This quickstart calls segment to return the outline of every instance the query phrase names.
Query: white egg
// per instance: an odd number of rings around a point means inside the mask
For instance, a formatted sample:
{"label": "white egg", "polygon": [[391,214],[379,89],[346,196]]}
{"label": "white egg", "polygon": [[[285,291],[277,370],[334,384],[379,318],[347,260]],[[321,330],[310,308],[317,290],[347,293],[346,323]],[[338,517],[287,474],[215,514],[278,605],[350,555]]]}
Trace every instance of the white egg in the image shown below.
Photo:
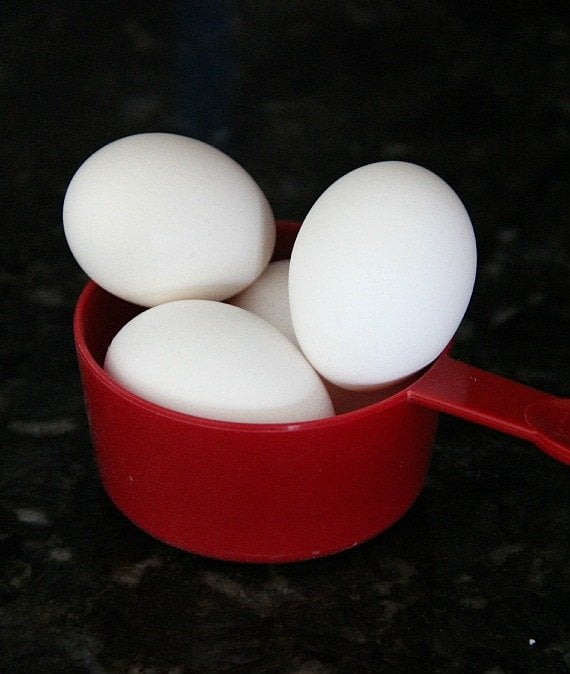
{"label": "white egg", "polygon": [[266,320],[286,336],[294,345],[298,346],[291,319],[289,303],[288,278],[289,272],[289,260],[279,260],[269,264],[256,281],[236,296],[229,300],[230,303],[249,311]]}
{"label": "white egg", "polygon": [[293,423],[334,415],[331,401],[318,375],[302,355],[278,330],[262,319],[240,308],[210,300],[179,300],[154,307],[141,313],[123,327],[111,342],[106,357],[104,367],[113,378],[127,389],[145,399],[172,410],[207,418],[248,423]]}
{"label": "white egg", "polygon": [[467,211],[454,191],[441,179],[427,169],[406,162],[388,161],[364,166],[345,175],[328,188],[314,204],[303,223],[292,252],[290,266],[289,287],[292,319],[297,339],[304,354],[322,376],[342,388],[364,390],[396,382],[428,365],[441,353],[457,329],[470,300],[476,274],[476,247],[473,229]]}
{"label": "white egg", "polygon": [[[238,306],[259,316],[270,323],[286,336],[295,346],[299,348],[292,322],[290,308],[288,284],[290,261],[286,260],[280,260],[269,264],[259,278],[250,286],[229,301],[232,305]],[[356,410],[378,402],[401,390],[408,383],[407,379],[397,384],[364,391],[355,391],[344,389],[335,385],[323,378],[323,382],[331,399],[336,415]]]}
{"label": "white egg", "polygon": [[146,133],[122,138],[103,147],[87,159],[75,173],[66,192],[63,210],[64,231],[72,253],[87,275],[112,294],[140,305],[149,306],[178,299],[193,298],[222,300],[234,295],[253,281],[268,263],[275,243],[275,224],[271,209],[260,188],[246,171],[228,156],[203,142],[178,135],[163,133]]}

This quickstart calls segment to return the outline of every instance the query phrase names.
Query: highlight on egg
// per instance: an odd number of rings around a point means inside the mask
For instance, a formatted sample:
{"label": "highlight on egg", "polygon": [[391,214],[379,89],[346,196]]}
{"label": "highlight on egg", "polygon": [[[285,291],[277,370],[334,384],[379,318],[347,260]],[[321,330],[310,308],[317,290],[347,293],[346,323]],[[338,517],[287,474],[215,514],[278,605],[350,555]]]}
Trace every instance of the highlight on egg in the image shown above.
{"label": "highlight on egg", "polygon": [[476,270],[476,244],[472,225],[466,209],[451,187],[428,169],[407,162],[385,161],[361,167],[336,180],[317,200],[304,220],[292,251],[289,274],[289,294],[292,321],[298,342],[305,356],[322,376],[341,388],[363,391],[400,382],[429,364],[441,353],[452,338],[466,311],[474,285]]}
{"label": "highlight on egg", "polygon": [[125,300],[147,307],[174,300],[191,298],[223,300],[237,293],[253,282],[269,262],[275,244],[275,221],[270,207],[262,191],[250,175],[230,157],[201,141],[170,133],[143,133],[119,139],[98,150],[81,165],[69,183],[64,199],[63,220],[66,239],[73,255],[86,274],[104,289]]}

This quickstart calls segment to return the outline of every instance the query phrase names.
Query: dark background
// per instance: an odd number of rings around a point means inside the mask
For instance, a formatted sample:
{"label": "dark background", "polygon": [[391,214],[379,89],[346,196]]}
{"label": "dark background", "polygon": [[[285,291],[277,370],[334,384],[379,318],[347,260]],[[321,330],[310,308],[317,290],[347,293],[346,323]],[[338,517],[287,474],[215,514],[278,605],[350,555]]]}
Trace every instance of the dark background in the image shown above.
{"label": "dark background", "polygon": [[459,193],[472,217],[479,245],[478,278],[473,299],[458,336],[455,354],[466,361],[553,393],[568,396],[570,259],[568,234],[569,32],[566,3],[398,1],[212,2],[3,2],[0,9],[1,201],[0,338],[0,672],[285,672],[293,674],[454,672],[555,674],[570,671],[569,470],[523,441],[443,416],[429,479],[420,500],[401,522],[371,542],[331,558],[291,565],[249,566],[206,560],[167,547],[139,531],[114,509],[100,486],[92,455],[71,334],[73,307],[85,279],[65,245],[60,208],[67,184],[83,159],[107,142],[132,133],[157,130],[185,133],[215,144],[237,159],[262,186],[278,217],[301,219],[326,186],[349,170],[372,161],[397,158],[422,164],[442,177]]}

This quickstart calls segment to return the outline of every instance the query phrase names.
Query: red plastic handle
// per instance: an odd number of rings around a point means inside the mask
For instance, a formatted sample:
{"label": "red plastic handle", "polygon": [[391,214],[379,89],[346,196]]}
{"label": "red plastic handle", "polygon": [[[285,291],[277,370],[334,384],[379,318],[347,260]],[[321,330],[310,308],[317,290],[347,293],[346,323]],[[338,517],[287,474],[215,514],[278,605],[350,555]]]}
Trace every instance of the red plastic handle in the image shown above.
{"label": "red plastic handle", "polygon": [[555,396],[510,380],[456,360],[443,354],[427,372],[408,389],[408,399],[412,402],[502,431],[532,442],[547,454],[570,465],[570,399]]}

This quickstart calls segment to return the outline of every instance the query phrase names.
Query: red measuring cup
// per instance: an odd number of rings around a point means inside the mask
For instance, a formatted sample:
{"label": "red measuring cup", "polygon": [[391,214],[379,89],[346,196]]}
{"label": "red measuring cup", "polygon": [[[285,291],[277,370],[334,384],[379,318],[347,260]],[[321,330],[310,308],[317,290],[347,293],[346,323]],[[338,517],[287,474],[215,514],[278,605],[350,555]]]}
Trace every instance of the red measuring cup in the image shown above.
{"label": "red measuring cup", "polygon": [[[117,330],[143,309],[118,299],[90,281],[78,300],[74,321],[74,333],[92,438],[103,485],[116,506],[135,524],[158,539],[189,552],[232,561],[257,562],[299,561],[335,553],[370,539],[402,517],[420,493],[428,471],[439,412],[446,412],[534,442],[539,448],[564,463],[570,463],[570,400],[559,398],[452,359],[449,348],[409,386],[374,405],[326,419],[291,424],[246,424],[206,419],[167,410],[130,393],[107,375],[102,366],[107,349]],[[279,222],[275,259],[289,257],[299,224]]]}

